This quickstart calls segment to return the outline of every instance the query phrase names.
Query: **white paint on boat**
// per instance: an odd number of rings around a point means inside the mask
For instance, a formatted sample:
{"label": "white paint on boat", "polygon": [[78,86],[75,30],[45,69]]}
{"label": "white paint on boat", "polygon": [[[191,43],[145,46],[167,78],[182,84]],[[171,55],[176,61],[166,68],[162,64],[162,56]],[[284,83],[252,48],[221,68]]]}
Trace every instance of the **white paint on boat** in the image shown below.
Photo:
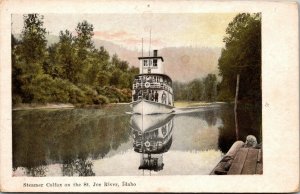
{"label": "white paint on boat", "polygon": [[133,128],[137,130],[144,131],[148,131],[152,129],[158,128],[164,125],[170,121],[174,116],[173,114],[158,114],[146,115],[134,114],[131,118],[130,123]]}
{"label": "white paint on boat", "polygon": [[175,108],[172,106],[160,103],[147,100],[143,99],[141,100],[135,101],[131,103],[132,109],[133,109],[133,113],[138,114],[144,115],[155,114],[160,114],[169,113],[173,112],[173,108]]}

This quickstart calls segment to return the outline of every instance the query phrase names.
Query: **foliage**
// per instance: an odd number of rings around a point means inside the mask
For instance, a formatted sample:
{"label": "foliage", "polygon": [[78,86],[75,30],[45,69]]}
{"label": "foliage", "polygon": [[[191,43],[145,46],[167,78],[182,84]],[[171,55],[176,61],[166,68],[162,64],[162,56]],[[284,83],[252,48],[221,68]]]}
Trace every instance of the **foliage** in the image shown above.
{"label": "foliage", "polygon": [[224,38],[225,46],[222,50],[221,56],[218,63],[219,73],[222,78],[222,80],[219,86],[220,91],[218,96],[220,100],[232,100],[235,95],[235,91],[237,74],[240,74],[239,101],[240,100],[256,102],[261,103],[261,14],[251,14],[241,13],[243,14],[238,14],[228,26],[226,30],[226,37]]}
{"label": "foliage", "polygon": [[75,30],[77,34],[73,35],[69,30],[60,31],[58,42],[47,47],[46,30],[43,26],[43,16],[36,14],[24,15],[24,27],[19,41],[12,34],[12,75],[13,85],[12,89],[13,97],[13,104],[22,103],[30,103],[34,102],[39,103],[57,102],[79,104],[105,104],[111,102],[128,102],[131,98],[131,85],[134,75],[138,73],[138,68],[130,67],[128,63],[118,58],[117,53],[111,58],[105,47],[95,48],[93,42],[93,25],[88,23],[87,21],[79,22]]}
{"label": "foliage", "polygon": [[217,96],[217,78],[215,74],[208,74],[205,78],[201,79],[196,79],[192,81],[187,83],[175,82],[173,84],[173,88],[174,92],[175,100],[198,101],[215,101]]}

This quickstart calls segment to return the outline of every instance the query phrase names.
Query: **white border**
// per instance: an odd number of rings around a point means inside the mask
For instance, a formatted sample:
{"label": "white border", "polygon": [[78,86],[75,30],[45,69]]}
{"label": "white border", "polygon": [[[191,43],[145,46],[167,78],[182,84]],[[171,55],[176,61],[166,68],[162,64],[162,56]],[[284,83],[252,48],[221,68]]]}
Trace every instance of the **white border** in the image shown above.
{"label": "white border", "polygon": [[[298,8],[296,3],[290,2],[232,1],[198,1],[194,0],[186,1],[177,0],[159,1],[155,0],[147,1],[130,0],[124,1],[108,1],[84,0],[66,1],[50,0],[46,1],[30,0],[2,0],[0,4],[0,24],[1,28],[0,35],[0,92],[1,161],[1,191],[14,191],[18,192],[39,191],[50,191],[96,192],[100,191],[107,192],[131,192],[135,191],[160,192],[294,192],[299,191],[299,79],[298,58],[299,54],[298,35]],[[30,177],[12,177],[12,167],[11,97],[11,71],[10,64],[11,14],[22,13],[131,13],[144,13],[142,12],[165,13],[193,13],[262,12],[262,58],[263,124],[263,152],[264,170],[263,175],[223,176],[175,176],[153,177],[136,177],[132,176],[122,177],[49,177],[42,178]],[[41,188],[23,187],[23,183],[61,183],[88,182],[92,183],[94,181],[108,181],[112,182],[131,181],[136,183],[137,187],[119,188],[113,187],[89,188],[85,187],[53,188],[45,187]]]}

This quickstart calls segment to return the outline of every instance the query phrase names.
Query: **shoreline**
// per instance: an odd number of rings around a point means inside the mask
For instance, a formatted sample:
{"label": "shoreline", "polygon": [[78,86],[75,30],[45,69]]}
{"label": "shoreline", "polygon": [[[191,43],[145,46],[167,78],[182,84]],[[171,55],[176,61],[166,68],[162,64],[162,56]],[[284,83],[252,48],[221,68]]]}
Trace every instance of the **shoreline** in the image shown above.
{"label": "shoreline", "polygon": [[[63,109],[82,108],[102,108],[117,105],[128,105],[131,103],[112,103],[101,105],[92,105],[80,104],[76,105],[68,103],[47,103],[43,104],[37,103],[29,103],[27,104],[21,104],[13,105],[12,108],[13,111],[22,110],[26,110],[45,109]],[[174,103],[174,107],[177,108],[191,108],[204,107],[214,105],[227,104],[224,102],[204,102],[198,101],[200,102],[188,101],[175,101]]]}
{"label": "shoreline", "polygon": [[27,103],[29,104],[21,104],[13,105],[12,108],[13,111],[20,110],[25,110],[42,109],[60,109],[71,108],[75,108],[76,106],[72,104],[56,103],[37,104],[39,103],[35,104],[36,103],[31,104]]}
{"label": "shoreline", "polygon": [[68,103],[47,103],[43,104],[35,103],[30,103],[26,104],[21,104],[13,105],[12,107],[12,111],[23,110],[28,110],[47,109],[64,109],[83,108],[101,108],[109,106],[120,105],[124,105],[128,104],[129,105],[131,103],[112,103],[101,105],[92,105],[80,104],[76,105]]}

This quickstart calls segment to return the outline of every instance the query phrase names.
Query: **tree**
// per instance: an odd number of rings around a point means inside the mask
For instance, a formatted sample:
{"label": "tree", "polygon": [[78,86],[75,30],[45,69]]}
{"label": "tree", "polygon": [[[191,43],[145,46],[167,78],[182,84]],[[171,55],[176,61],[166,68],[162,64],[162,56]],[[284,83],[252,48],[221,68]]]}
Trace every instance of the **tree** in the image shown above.
{"label": "tree", "polygon": [[34,62],[40,61],[45,58],[46,52],[46,45],[47,41],[45,36],[46,34],[46,30],[43,26],[43,16],[41,16],[37,14],[27,14],[29,15],[24,15],[24,27],[21,35],[22,41],[22,46],[21,46],[23,58],[27,64],[31,64],[29,63]]}
{"label": "tree", "polygon": [[99,51],[98,52],[98,56],[97,56],[99,60],[101,63],[101,68],[102,70],[107,71],[109,67],[109,64],[110,56],[107,50],[102,46],[101,46]]}
{"label": "tree", "polygon": [[85,19],[83,22],[79,23],[78,24],[76,28],[77,37],[75,41],[77,45],[81,47],[82,48],[88,49],[89,48],[93,48],[94,46],[92,39],[93,35],[94,35],[93,30],[93,25],[88,23]]}
{"label": "tree", "polygon": [[195,101],[199,101],[203,99],[203,93],[204,87],[202,81],[200,79],[196,79],[192,81],[187,84],[186,88],[188,88],[183,92],[186,93],[187,99],[185,100]]}
{"label": "tree", "polygon": [[93,34],[94,36],[93,29],[93,25],[88,23],[87,20],[77,24],[76,31],[77,35],[74,39],[74,47],[76,51],[75,54],[75,59],[73,67],[74,71],[73,79],[72,82],[77,83],[86,83],[87,80],[85,79],[87,75],[87,73],[91,65],[91,64],[88,58],[90,54],[94,49],[94,45],[92,40]]}
{"label": "tree", "polygon": [[75,39],[75,43],[77,47],[78,53],[77,53],[80,60],[85,60],[87,56],[88,51],[89,51],[94,48],[94,45],[92,40],[93,34],[94,36],[93,29],[93,25],[88,23],[85,19],[83,22],[79,23],[78,24],[76,30],[77,35]]}
{"label": "tree", "polygon": [[109,85],[110,77],[108,73],[104,71],[99,71],[101,72],[98,72],[96,79],[96,85],[100,87],[103,87]]}
{"label": "tree", "polygon": [[196,79],[191,81],[187,83],[183,83],[175,81],[173,84],[174,95],[176,100],[200,101],[204,100],[209,101],[214,101],[216,100],[217,92],[217,78],[215,74],[208,74],[205,78],[201,79]]}
{"label": "tree", "polygon": [[11,37],[11,41],[12,59],[12,100],[14,104],[21,103],[22,101],[22,97],[23,95],[22,90],[21,88],[22,84],[19,78],[19,76],[22,72],[20,71],[22,70],[17,64],[17,58],[19,55],[19,54],[16,48],[17,48],[20,43],[12,34]]}
{"label": "tree", "polygon": [[235,93],[236,79],[238,74],[240,74],[240,86],[239,99],[241,100],[261,102],[261,14],[252,14],[240,13],[229,24],[226,30],[226,35],[224,38],[225,46],[222,50],[221,55],[218,62],[219,74],[222,78],[222,82],[220,84],[220,93],[219,98],[222,100],[233,100]]}
{"label": "tree", "polygon": [[120,84],[120,80],[122,73],[122,71],[118,69],[117,69],[113,71],[110,79],[110,85],[118,86]]}
{"label": "tree", "polygon": [[215,74],[208,74],[206,78],[204,78],[203,82],[205,90],[204,95],[205,100],[210,101],[214,101],[216,100],[217,92],[217,78]]}
{"label": "tree", "polygon": [[120,59],[119,59],[117,54],[114,54],[112,57],[111,62],[112,68],[118,68],[120,63]]}
{"label": "tree", "polygon": [[43,74],[43,63],[47,54],[46,45],[47,42],[45,37],[46,33],[46,29],[43,26],[43,16],[36,14],[29,14],[24,16],[24,27],[22,31],[20,44],[13,48],[13,62],[14,76],[13,80],[15,81],[16,85],[19,85],[21,90],[20,92],[22,95],[24,102],[30,102],[34,99],[33,92],[35,80],[38,76]]}

